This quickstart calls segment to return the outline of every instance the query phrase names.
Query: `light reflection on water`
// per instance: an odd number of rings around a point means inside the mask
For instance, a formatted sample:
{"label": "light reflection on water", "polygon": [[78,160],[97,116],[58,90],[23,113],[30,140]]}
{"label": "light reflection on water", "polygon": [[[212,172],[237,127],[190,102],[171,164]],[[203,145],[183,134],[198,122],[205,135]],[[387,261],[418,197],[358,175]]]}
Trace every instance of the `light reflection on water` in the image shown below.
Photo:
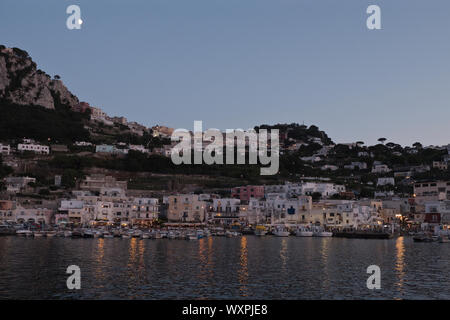
{"label": "light reflection on water", "polygon": [[246,297],[248,295],[247,291],[248,273],[248,259],[247,240],[247,236],[242,236],[240,244],[241,244],[240,257],[239,281],[240,285],[240,294],[242,297]]}
{"label": "light reflection on water", "polygon": [[396,285],[398,288],[400,294],[403,294],[404,279],[405,275],[404,269],[405,267],[404,263],[405,247],[404,243],[405,239],[404,237],[400,237],[396,239],[396,264],[395,268],[397,275],[397,281]]}
{"label": "light reflection on water", "polygon": [[[37,299],[111,299],[325,299],[377,299],[381,298],[398,299],[430,298],[450,299],[448,288],[450,277],[448,270],[448,258],[450,254],[450,245],[437,243],[414,243],[411,238],[403,237],[390,240],[368,240],[325,238],[288,238],[243,236],[239,238],[204,238],[197,241],[136,239],[75,239],[53,238],[32,239],[15,237],[0,237],[0,298]],[[70,291],[65,287],[67,276],[64,271],[71,264],[79,265],[82,273],[82,290]],[[367,290],[367,267],[373,264],[380,266],[382,275],[382,290]]]}

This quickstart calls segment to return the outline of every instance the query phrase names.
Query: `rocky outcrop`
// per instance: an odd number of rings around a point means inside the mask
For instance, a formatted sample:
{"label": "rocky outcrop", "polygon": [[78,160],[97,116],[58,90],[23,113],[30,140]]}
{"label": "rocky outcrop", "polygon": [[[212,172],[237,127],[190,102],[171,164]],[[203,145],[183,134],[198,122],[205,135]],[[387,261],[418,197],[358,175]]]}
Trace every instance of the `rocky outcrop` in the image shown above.
{"label": "rocky outcrop", "polygon": [[35,105],[44,107],[50,109],[55,109],[56,106],[63,105],[67,106],[71,108],[79,103],[78,98],[69,91],[59,79],[53,79],[47,74],[41,70],[37,69],[36,63],[32,61],[27,52],[16,48],[7,48],[0,45],[0,99],[19,105]]}

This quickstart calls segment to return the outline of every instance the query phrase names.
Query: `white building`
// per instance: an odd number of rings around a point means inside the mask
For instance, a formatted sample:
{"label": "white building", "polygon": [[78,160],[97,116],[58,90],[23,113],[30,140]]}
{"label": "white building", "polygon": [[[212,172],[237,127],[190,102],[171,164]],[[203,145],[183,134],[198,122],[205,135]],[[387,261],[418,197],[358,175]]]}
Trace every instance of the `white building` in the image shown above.
{"label": "white building", "polygon": [[36,144],[18,144],[18,151],[22,152],[29,151],[40,154],[48,154],[50,153],[50,149],[49,146],[42,145]]}
{"label": "white building", "polygon": [[383,164],[374,164],[373,168],[372,169],[372,173],[378,174],[391,172],[391,170],[387,165]]}
{"label": "white building", "polygon": [[377,186],[393,185],[394,187],[395,183],[395,179],[392,177],[380,177],[382,178],[378,178],[377,182]]}
{"label": "white building", "polygon": [[0,144],[0,154],[3,155],[10,155],[10,145]]}
{"label": "white building", "polygon": [[302,196],[295,199],[282,199],[266,200],[267,209],[267,215],[270,216],[270,222],[272,225],[279,224],[297,224],[305,221],[307,213],[311,210],[312,206],[312,198],[309,196]]}

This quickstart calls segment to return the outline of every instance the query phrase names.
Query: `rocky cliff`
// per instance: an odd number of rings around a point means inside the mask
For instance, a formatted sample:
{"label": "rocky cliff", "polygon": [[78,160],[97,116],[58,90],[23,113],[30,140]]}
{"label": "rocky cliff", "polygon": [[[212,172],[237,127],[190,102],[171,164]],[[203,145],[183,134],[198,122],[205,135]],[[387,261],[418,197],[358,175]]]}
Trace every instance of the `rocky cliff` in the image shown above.
{"label": "rocky cliff", "polygon": [[54,109],[59,105],[64,105],[72,108],[79,103],[78,98],[69,91],[59,79],[53,79],[47,74],[41,70],[37,69],[37,65],[32,60],[26,51],[16,48],[10,48],[0,45],[0,99],[7,102],[20,105],[35,105],[44,107],[50,109]]}

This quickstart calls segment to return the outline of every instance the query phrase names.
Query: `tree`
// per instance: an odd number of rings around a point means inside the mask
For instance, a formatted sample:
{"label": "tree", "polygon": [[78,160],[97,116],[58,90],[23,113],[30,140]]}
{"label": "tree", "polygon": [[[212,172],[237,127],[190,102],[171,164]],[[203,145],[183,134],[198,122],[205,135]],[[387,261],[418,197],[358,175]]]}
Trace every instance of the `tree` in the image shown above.
{"label": "tree", "polygon": [[422,149],[423,146],[422,145],[420,142],[415,142],[413,145],[414,148],[417,149]]}
{"label": "tree", "polygon": [[383,138],[379,138],[378,141],[382,143],[383,145],[387,139],[382,137]]}
{"label": "tree", "polygon": [[55,75],[54,78],[55,80],[59,80],[62,78],[58,75]]}

